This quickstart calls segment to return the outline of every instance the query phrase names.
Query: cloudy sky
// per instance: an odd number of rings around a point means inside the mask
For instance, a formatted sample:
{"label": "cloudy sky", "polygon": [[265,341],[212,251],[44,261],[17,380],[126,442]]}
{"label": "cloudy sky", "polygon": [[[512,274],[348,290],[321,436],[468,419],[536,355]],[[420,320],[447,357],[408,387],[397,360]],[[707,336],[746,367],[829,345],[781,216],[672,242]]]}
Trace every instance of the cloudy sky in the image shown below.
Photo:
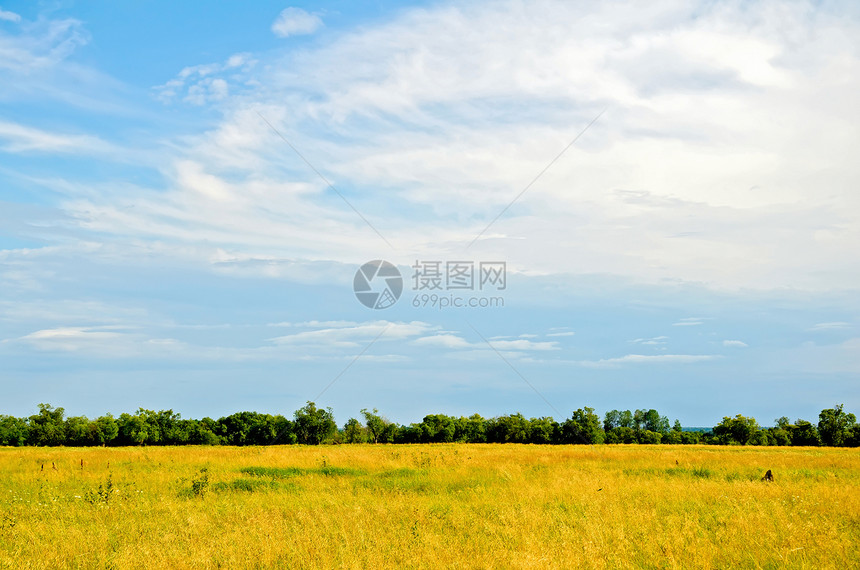
{"label": "cloudy sky", "polygon": [[[417,421],[427,413],[568,417],[574,408],[655,408],[686,425],[713,425],[724,415],[753,415],[765,426],[781,415],[810,419],[838,402],[860,413],[860,5],[850,1],[460,2],[383,2],[216,4],[204,10],[174,2],[6,2],[0,12],[0,413],[29,415],[44,401],[78,414],[173,408],[185,417],[218,416],[245,409],[289,414],[309,400],[334,408],[339,423],[373,406],[397,422]],[[380,309],[364,307],[353,292],[360,265],[381,258],[399,267],[403,288],[396,305]],[[481,271],[504,263],[503,282]],[[393,284],[370,275],[371,293]]]}

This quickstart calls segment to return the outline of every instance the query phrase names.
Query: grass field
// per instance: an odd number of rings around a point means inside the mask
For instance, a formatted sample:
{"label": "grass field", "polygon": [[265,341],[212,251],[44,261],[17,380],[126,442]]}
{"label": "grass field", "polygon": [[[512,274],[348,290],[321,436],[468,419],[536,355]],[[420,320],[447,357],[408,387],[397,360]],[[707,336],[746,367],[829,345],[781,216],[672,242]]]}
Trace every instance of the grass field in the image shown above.
{"label": "grass field", "polygon": [[[736,448],[689,446],[549,446],[449,444],[400,446],[105,448],[2,448],[0,457],[0,568],[188,568],[331,567],[602,568],[655,567],[684,568],[860,568],[860,452],[849,449],[793,448]],[[759,481],[766,469],[773,469],[775,483]]]}

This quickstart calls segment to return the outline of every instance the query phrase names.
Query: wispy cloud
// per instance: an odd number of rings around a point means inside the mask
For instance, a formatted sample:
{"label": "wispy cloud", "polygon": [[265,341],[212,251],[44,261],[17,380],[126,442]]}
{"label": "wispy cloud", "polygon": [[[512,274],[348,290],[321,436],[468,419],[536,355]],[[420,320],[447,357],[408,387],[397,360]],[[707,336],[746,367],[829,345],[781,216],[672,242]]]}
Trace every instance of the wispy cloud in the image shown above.
{"label": "wispy cloud", "polygon": [[272,24],[271,29],[274,34],[282,38],[286,38],[290,36],[311,34],[324,25],[319,15],[309,13],[300,8],[292,7],[288,7],[281,12]]}
{"label": "wispy cloud", "polygon": [[231,88],[238,88],[243,91],[255,85],[254,80],[248,75],[258,62],[248,53],[236,53],[223,62],[197,65],[183,68],[174,79],[154,88],[158,98],[163,102],[167,103],[181,97],[182,101],[195,105],[202,105],[226,100],[231,93]]}
{"label": "wispy cloud", "polygon": [[676,322],[671,325],[673,326],[697,326],[703,324],[703,319],[694,317],[690,317],[688,318],[683,318]]}
{"label": "wispy cloud", "polygon": [[6,11],[0,8],[0,20],[12,22],[17,23],[21,21],[21,18],[19,14],[10,11]]}
{"label": "wispy cloud", "polygon": [[656,336],[658,337],[646,338],[640,338],[630,341],[631,343],[636,344],[648,345],[657,346],[665,345],[669,337],[665,336]]}
{"label": "wispy cloud", "polygon": [[56,133],[5,121],[0,121],[0,151],[13,153],[34,152],[50,152],[70,154],[87,154],[111,152],[115,150],[110,144],[95,136],[89,135]]}
{"label": "wispy cloud", "polygon": [[270,339],[275,345],[311,345],[322,348],[350,348],[359,347],[363,343],[373,339],[385,331],[384,335],[378,340],[382,341],[401,340],[421,335],[431,331],[434,327],[427,323],[416,321],[406,323],[402,322],[374,321],[357,324],[345,324],[338,326],[321,328],[278,337]]}
{"label": "wispy cloud", "polygon": [[842,330],[847,329],[851,327],[851,323],[840,321],[834,322],[826,322],[818,323],[812,326],[809,330],[815,332],[837,330]]}
{"label": "wispy cloud", "polygon": [[[378,249],[378,240],[339,204],[328,202],[326,189],[304,165],[292,160],[259,118],[257,111],[301,148],[338,188],[343,181],[358,200],[355,206],[403,251],[438,254],[468,241],[512,196],[518,180],[528,180],[601,108],[608,112],[573,153],[556,163],[522,204],[508,212],[492,235],[476,244],[478,256],[504,256],[511,265],[546,274],[589,272],[630,277],[640,282],[697,281],[713,287],[849,287],[860,280],[860,268],[837,261],[860,256],[860,221],[855,193],[835,190],[828,199],[801,182],[823,171],[814,164],[827,164],[825,187],[842,188],[859,173],[850,155],[854,135],[843,127],[860,119],[850,94],[860,88],[860,60],[839,35],[817,33],[833,25],[850,38],[854,25],[825,11],[812,21],[797,7],[786,8],[782,24],[811,39],[800,51],[757,5],[746,11],[727,6],[694,10],[683,2],[670,2],[660,10],[623,3],[605,5],[547,4],[543,11],[516,4],[478,3],[454,7],[405,10],[389,20],[331,37],[331,41],[294,52],[234,56],[221,64],[190,66],[158,90],[166,98],[218,106],[223,118],[211,131],[182,139],[166,167],[167,185],[156,194],[142,190],[134,212],[118,215],[112,185],[89,194],[73,214],[92,230],[114,236],[186,244],[194,241],[231,252],[230,270],[251,273],[276,266],[271,257],[355,261]],[[811,119],[829,136],[800,136]],[[807,102],[833,93],[832,105],[810,109]],[[581,26],[591,15],[612,24],[595,28]],[[785,141],[779,155],[766,151],[774,140]],[[733,121],[723,120],[729,100]],[[86,211],[106,214],[92,221]],[[587,189],[627,189],[624,193]]]}
{"label": "wispy cloud", "polygon": [[680,354],[646,355],[630,354],[622,357],[603,359],[596,361],[579,361],[578,363],[583,366],[595,368],[608,368],[617,367],[628,364],[674,364],[679,363],[683,364],[703,362],[721,358],[717,355],[686,355]]}
{"label": "wispy cloud", "polygon": [[[452,334],[437,334],[422,337],[413,341],[412,345],[426,347],[436,347],[452,349],[489,350],[486,342],[470,342],[459,336]],[[557,342],[537,342],[525,339],[508,340],[492,339],[488,342],[494,349],[502,351],[542,351],[559,350]]]}
{"label": "wispy cloud", "polygon": [[727,347],[740,348],[745,348],[749,346],[742,341],[738,340],[724,340],[722,342],[723,346]]}
{"label": "wispy cloud", "polygon": [[27,75],[53,67],[69,57],[77,48],[88,43],[90,38],[80,21],[72,18],[56,19],[42,18],[34,22],[23,22],[21,17],[17,14],[0,10],[0,20],[12,22],[19,25],[16,35],[0,32],[0,71],[4,70]]}

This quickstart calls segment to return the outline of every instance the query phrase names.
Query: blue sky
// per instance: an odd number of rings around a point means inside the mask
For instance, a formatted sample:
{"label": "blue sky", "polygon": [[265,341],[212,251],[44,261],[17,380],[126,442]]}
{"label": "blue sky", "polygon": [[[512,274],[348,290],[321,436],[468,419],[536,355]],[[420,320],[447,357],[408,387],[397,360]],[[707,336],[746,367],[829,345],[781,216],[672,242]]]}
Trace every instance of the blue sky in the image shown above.
{"label": "blue sky", "polygon": [[[860,167],[855,157],[860,137],[860,10],[852,2],[664,2],[516,2],[349,2],[217,4],[206,9],[169,2],[0,3],[0,413],[30,415],[41,401],[81,414],[172,408],[186,417],[215,416],[245,409],[289,414],[309,400],[334,408],[339,423],[373,406],[400,423],[433,413],[567,417],[574,408],[655,408],[686,425],[714,425],[723,415],[752,414],[765,426],[781,415],[811,419],[837,402],[860,412]],[[504,290],[441,291],[446,297],[500,298],[504,307],[440,309],[421,305],[412,280],[415,262],[505,262]],[[368,309],[353,294],[354,275],[363,262],[389,260],[403,273],[404,293],[390,309]]]}

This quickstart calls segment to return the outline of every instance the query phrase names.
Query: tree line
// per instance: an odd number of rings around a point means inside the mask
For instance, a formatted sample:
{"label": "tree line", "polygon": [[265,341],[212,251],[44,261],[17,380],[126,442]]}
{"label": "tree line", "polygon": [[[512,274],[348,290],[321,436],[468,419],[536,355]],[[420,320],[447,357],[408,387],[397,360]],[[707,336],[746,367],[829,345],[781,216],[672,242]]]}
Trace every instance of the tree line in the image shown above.
{"label": "tree line", "polygon": [[154,411],[141,408],[133,414],[124,413],[117,417],[107,414],[92,420],[84,416],[66,416],[63,408],[40,403],[38,413],[25,418],[0,414],[0,446],[13,446],[250,445],[345,443],[444,443],[448,442],[558,444],[692,444],[800,446],[860,446],[860,427],[854,414],[845,412],[841,404],[821,411],[817,425],[801,419],[792,422],[786,417],[777,418],[773,427],[761,428],[754,418],[740,415],[725,418],[710,430],[685,430],[677,419],[673,424],[656,410],[610,410],[601,421],[593,408],[583,407],[573,412],[570,418],[560,422],[551,417],[527,418],[519,413],[490,418],[477,415],[455,417],[442,414],[426,415],[421,422],[402,425],[387,420],[377,409],[361,411],[361,419],[351,418],[341,427],[336,424],[331,408],[320,408],[312,401],[289,417],[253,412],[239,412],[222,418],[184,419],[171,410]]}

